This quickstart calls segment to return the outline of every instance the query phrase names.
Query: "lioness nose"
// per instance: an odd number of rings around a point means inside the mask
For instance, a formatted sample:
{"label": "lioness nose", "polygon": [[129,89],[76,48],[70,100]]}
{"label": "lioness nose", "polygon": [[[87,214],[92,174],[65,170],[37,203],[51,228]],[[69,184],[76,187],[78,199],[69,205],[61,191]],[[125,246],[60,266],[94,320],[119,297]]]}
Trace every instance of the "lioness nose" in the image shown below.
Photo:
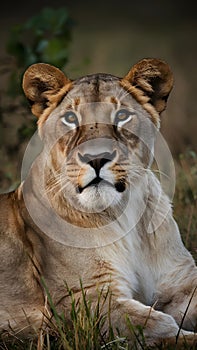
{"label": "lioness nose", "polygon": [[94,168],[97,175],[98,177],[100,169],[108,162],[113,161],[116,156],[116,151],[115,151],[111,153],[107,152],[105,152],[98,154],[90,155],[92,154],[87,154],[87,153],[83,155],[80,153],[78,153],[79,158],[81,162],[88,164],[93,168]]}

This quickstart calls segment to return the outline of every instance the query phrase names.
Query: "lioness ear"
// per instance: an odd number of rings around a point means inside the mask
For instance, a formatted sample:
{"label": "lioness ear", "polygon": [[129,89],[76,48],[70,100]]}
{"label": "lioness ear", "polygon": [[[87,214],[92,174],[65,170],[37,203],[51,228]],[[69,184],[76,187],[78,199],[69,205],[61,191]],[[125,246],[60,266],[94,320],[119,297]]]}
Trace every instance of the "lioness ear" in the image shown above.
{"label": "lioness ear", "polygon": [[154,106],[157,112],[161,113],[165,109],[168,97],[171,90],[173,86],[173,76],[168,64],[161,60],[157,59],[143,59],[133,66],[129,72],[124,79],[128,80],[132,85],[142,90],[143,90],[144,94],[150,98],[149,102]]}
{"label": "lioness ear", "polygon": [[26,96],[32,107],[32,113],[38,117],[42,114],[44,110],[52,105],[55,107],[63,95],[70,84],[70,80],[66,77],[62,71],[55,67],[48,64],[41,63],[37,63],[30,66],[26,71],[23,78],[23,89]]}

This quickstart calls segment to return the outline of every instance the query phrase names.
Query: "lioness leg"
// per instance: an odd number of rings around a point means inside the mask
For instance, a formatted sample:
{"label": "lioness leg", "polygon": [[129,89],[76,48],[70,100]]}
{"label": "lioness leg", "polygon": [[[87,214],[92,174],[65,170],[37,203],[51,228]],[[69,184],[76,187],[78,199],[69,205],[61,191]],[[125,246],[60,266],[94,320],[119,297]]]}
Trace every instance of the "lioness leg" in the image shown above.
{"label": "lioness leg", "polygon": [[[173,317],[160,311],[156,311],[155,309],[145,305],[133,299],[129,299],[119,298],[116,310],[116,314],[113,318],[113,324],[119,328],[122,332],[130,337],[128,331],[128,327],[124,326],[126,317],[128,318],[133,326],[137,326],[138,325],[142,326],[144,336],[146,337],[147,344],[154,344],[161,342],[162,338],[163,339],[171,338],[171,343],[173,338],[176,343],[176,337],[179,332],[179,327]],[[194,340],[195,336],[193,333],[185,330],[180,330],[179,338],[188,339],[190,342]],[[117,310],[119,311],[117,314]]]}
{"label": "lioness leg", "polygon": [[197,288],[196,286],[191,293],[186,291],[178,292],[173,296],[172,301],[165,306],[163,307],[163,311],[171,315],[181,327],[187,330],[194,331],[196,331],[197,327]]}

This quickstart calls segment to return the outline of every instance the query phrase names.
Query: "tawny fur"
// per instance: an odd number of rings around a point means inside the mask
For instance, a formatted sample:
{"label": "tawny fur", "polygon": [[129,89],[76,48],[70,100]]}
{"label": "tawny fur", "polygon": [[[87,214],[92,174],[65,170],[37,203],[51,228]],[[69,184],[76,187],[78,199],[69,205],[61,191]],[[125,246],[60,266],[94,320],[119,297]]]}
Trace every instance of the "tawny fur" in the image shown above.
{"label": "tawny fur", "polygon": [[[39,132],[44,144],[44,149],[34,162],[27,178],[16,191],[0,196],[0,271],[0,329],[5,330],[10,328],[26,336],[39,329],[46,311],[45,298],[46,294],[41,281],[43,277],[55,304],[69,317],[70,299],[66,296],[65,281],[76,297],[80,296],[80,279],[88,295],[95,301],[99,290],[110,290],[112,294],[111,314],[112,326],[119,329],[122,334],[131,337],[125,319],[126,314],[133,325],[141,325],[144,329],[144,333],[149,344],[157,343],[163,340],[175,343],[179,328],[182,323],[179,340],[194,341],[197,318],[197,270],[193,258],[183,245],[177,225],[173,219],[170,201],[163,192],[159,182],[150,169],[152,158],[150,150],[154,145],[155,131],[159,126],[159,113],[163,111],[173,83],[172,75],[167,64],[161,60],[145,59],[135,65],[123,79],[107,75],[99,75],[87,76],[72,83],[59,69],[43,64],[32,65],[25,73],[23,85],[26,96],[32,102],[32,111],[38,118]],[[97,190],[94,186],[88,187],[88,183],[94,179],[94,171],[88,162],[83,162],[83,156],[91,154],[91,158],[99,154],[110,154],[113,159],[107,159],[99,174],[107,181]],[[128,119],[124,128],[115,130],[112,117],[123,106],[132,110],[132,120]],[[78,117],[79,127],[72,129],[61,121],[67,111],[72,109]],[[57,222],[51,214],[51,207],[58,216]],[[139,132],[147,138],[144,143],[140,140]],[[107,139],[106,144],[96,143],[103,138]],[[65,226],[57,226],[60,219],[65,222]],[[189,303],[189,308],[183,322],[183,316]],[[54,236],[50,237],[48,231],[53,231]],[[119,192],[114,186],[119,183]],[[86,188],[79,193],[76,189]],[[50,211],[46,201],[50,202]]]}

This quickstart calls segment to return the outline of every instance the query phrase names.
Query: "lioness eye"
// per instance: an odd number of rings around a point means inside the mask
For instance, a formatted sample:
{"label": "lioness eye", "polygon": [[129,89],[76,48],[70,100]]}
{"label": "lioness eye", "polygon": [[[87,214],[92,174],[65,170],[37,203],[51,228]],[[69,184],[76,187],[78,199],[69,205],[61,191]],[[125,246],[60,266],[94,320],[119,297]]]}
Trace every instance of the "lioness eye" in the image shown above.
{"label": "lioness eye", "polygon": [[68,113],[67,111],[61,119],[63,123],[72,127],[78,126],[78,120],[77,116],[74,112],[70,111],[68,111]]}
{"label": "lioness eye", "polygon": [[115,124],[119,126],[120,126],[127,122],[131,119],[134,114],[134,113],[126,109],[122,109],[118,111],[117,110],[115,117]]}

